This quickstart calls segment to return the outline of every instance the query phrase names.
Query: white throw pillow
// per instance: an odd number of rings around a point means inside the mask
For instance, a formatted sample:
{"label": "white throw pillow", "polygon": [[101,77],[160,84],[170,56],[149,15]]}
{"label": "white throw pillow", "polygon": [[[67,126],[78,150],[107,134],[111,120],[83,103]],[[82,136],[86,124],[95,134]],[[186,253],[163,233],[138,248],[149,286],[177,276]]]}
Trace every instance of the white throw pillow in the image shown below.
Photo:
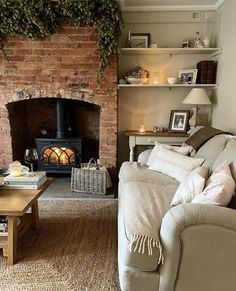
{"label": "white throw pillow", "polygon": [[150,166],[156,155],[161,147],[163,147],[174,152],[176,152],[183,155],[188,155],[192,152],[193,148],[194,147],[186,145],[181,147],[179,146],[174,146],[165,144],[161,144],[156,141],[155,144],[155,145],[148,159],[147,164],[149,166]]}
{"label": "white throw pillow", "polygon": [[208,180],[207,179],[206,187],[203,192],[195,196],[193,200],[192,199],[192,203],[197,203],[212,204],[222,206],[227,206],[231,200],[235,193],[235,183],[233,178],[232,177],[230,169],[226,161],[225,161],[219,165],[214,171]]}
{"label": "white throw pillow", "polygon": [[195,196],[203,191],[206,181],[208,177],[209,168],[205,167],[198,167],[188,174],[179,186],[172,200],[171,205],[174,206],[184,203],[188,203],[192,201]]}
{"label": "white throw pillow", "polygon": [[204,161],[204,159],[198,158],[194,158],[185,156],[167,149],[163,147],[160,147],[158,152],[156,154],[149,168],[151,170],[157,171],[170,176],[181,182],[183,181],[186,176],[187,175],[194,169],[197,167],[201,166]]}

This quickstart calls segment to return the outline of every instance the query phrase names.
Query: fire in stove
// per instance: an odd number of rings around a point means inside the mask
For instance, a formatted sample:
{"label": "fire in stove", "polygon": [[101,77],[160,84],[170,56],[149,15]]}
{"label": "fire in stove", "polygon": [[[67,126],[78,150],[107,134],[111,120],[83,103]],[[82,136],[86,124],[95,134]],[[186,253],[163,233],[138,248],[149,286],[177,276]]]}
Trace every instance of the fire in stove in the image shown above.
{"label": "fire in stove", "polygon": [[56,137],[52,138],[36,138],[36,145],[39,156],[38,165],[38,169],[46,171],[49,173],[70,173],[72,168],[80,165],[82,156],[82,139],[76,137],[74,138],[68,137],[65,128],[65,111],[63,105],[63,101],[57,98],[56,103]]}
{"label": "fire in stove", "polygon": [[48,148],[44,151],[42,156],[44,165],[45,164],[62,165],[67,165],[74,164],[75,162],[75,156],[74,152],[70,149],[65,147],[50,147],[52,148]]}

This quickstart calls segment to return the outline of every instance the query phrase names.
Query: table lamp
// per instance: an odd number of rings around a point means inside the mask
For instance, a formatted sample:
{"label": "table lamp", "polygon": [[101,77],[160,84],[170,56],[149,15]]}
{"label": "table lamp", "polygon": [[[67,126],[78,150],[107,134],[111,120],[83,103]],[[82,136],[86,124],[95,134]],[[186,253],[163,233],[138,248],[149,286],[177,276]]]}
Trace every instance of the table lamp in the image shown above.
{"label": "table lamp", "polygon": [[204,88],[193,88],[184,100],[183,103],[184,104],[191,104],[196,105],[196,106],[192,108],[193,113],[191,118],[189,120],[189,124],[190,128],[192,128],[196,127],[197,123],[197,117],[198,109],[199,111],[198,105],[208,105],[212,104]]}

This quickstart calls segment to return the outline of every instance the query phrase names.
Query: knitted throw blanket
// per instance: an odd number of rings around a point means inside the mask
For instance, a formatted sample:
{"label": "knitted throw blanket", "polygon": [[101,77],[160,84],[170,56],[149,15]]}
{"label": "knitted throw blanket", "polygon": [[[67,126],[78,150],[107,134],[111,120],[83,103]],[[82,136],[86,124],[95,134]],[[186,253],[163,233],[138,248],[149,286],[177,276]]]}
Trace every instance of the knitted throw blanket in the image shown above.
{"label": "knitted throw blanket", "polygon": [[205,143],[213,137],[220,134],[230,134],[230,133],[211,127],[204,127],[200,129],[186,140],[185,143],[186,144],[193,147],[196,151]]}
{"label": "knitted throw blanket", "polygon": [[[124,188],[125,220],[125,232],[130,242],[129,247],[129,252],[146,253],[149,255],[153,255],[153,248],[159,248],[159,255],[158,264],[163,262],[164,259],[161,245],[159,235],[162,219],[165,214],[170,207],[170,201],[166,197],[168,191],[175,192],[177,187],[169,186],[171,187],[158,185],[141,182],[130,182],[125,184]],[[162,196],[158,194],[163,193]]]}

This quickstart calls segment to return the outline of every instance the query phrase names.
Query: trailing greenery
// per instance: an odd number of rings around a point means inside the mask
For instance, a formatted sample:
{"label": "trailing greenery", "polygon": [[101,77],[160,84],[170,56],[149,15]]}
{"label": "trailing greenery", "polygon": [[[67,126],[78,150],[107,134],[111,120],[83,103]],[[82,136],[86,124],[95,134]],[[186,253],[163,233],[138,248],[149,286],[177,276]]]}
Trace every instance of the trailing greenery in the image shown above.
{"label": "trailing greenery", "polygon": [[44,0],[0,0],[0,50],[3,50],[5,36],[6,34],[15,35],[22,35],[34,40],[55,33],[63,23],[72,19],[77,27],[92,26],[97,26],[99,29],[99,34],[98,45],[101,51],[100,55],[101,59],[98,74],[100,80],[103,76],[104,71],[108,64],[110,55],[117,52],[119,37],[121,33],[121,28],[122,18],[120,8],[118,2],[115,0],[87,0],[83,1],[63,0],[54,1]]}

